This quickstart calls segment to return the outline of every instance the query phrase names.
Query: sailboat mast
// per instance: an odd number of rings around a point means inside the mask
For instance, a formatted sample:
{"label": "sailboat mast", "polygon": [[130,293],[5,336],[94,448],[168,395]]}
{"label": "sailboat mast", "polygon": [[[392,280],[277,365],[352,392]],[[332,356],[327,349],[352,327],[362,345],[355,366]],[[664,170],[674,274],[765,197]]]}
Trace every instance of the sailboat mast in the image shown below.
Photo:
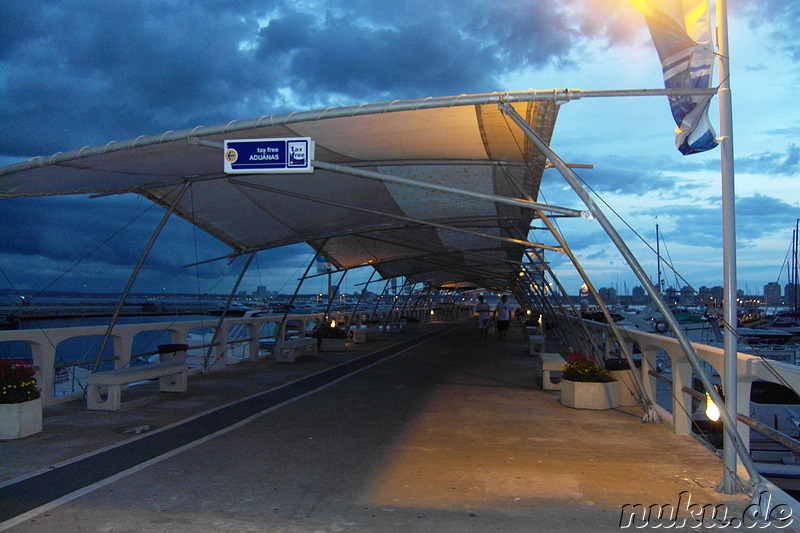
{"label": "sailboat mast", "polygon": [[659,293],[663,293],[661,266],[660,241],[659,229],[659,225],[656,223],[656,242],[657,264],[657,276],[656,285]]}
{"label": "sailboat mast", "polygon": [[792,250],[792,275],[791,286],[794,293],[792,311],[797,312],[798,294],[799,293],[797,285],[797,274],[798,266],[797,262],[798,244],[800,241],[800,217],[794,223],[794,240]]}

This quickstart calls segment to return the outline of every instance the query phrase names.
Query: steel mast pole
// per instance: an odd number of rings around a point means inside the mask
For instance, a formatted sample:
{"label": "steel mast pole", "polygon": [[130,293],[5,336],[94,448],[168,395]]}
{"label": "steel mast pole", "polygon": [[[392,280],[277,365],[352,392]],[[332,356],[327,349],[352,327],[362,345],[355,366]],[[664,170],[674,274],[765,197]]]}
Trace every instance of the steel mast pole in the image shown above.
{"label": "steel mast pole", "polygon": [[[577,177],[539,136],[536,132],[514,108],[507,104],[500,104],[501,108],[525,133],[535,146],[545,154],[590,210],[632,269],[674,333],[678,342],[713,402],[719,406],[724,404],[703,367],[700,359],[669,308],[630,250],[605,216],[581,185]],[[767,490],[764,482],[737,431],[736,420],[732,419],[727,409],[722,408],[720,414],[723,420],[723,429],[730,435],[743,464],[750,478],[750,483],[753,488],[754,500],[758,499],[759,494]]]}
{"label": "steel mast pole", "polygon": [[[738,344],[736,336],[737,318],[737,289],[735,203],[732,107],[730,84],[729,53],[727,14],[727,0],[716,0],[719,76],[720,80],[718,89],[719,101],[720,127],[719,141],[721,152],[721,179],[723,270],[724,291],[723,312],[726,327],[723,333],[724,361],[723,389],[725,396],[725,408],[733,421],[738,419],[737,363]],[[730,494],[737,493],[735,475],[737,464],[737,456],[734,443],[729,433],[725,432],[723,443],[724,476],[718,488],[719,492]]]}
{"label": "steel mast pole", "polygon": [[122,308],[147,257],[169,218],[192,183],[187,180],[181,186],[176,196],[162,218],[150,239],[141,253],[139,260],[134,268],[124,289],[121,294],[116,308],[106,330],[92,368],[92,372],[98,372],[106,346],[111,338],[111,335],[121,312]]}

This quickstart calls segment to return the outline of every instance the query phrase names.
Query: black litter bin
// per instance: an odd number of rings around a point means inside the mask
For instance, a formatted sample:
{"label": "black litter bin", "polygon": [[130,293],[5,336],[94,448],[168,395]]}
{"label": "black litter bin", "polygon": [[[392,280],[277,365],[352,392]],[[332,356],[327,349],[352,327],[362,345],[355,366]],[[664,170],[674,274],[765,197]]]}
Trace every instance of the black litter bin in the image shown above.
{"label": "black litter bin", "polygon": [[188,344],[164,344],[162,345],[158,345],[159,358],[161,362],[185,362],[186,358],[186,351],[188,348]]}

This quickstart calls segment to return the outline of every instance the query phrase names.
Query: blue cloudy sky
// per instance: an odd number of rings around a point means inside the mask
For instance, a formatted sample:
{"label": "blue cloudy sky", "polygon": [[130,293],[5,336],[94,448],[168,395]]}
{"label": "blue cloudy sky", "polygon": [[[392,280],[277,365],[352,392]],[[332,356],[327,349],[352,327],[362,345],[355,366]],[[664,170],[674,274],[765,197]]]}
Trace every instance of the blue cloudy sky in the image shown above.
{"label": "blue cloudy sky", "polygon": [[[627,0],[501,0],[494,2],[462,0],[393,1],[379,0],[182,0],[97,2],[93,0],[0,0],[0,164],[146,134],[306,109],[453,94],[562,88],[589,90],[662,87],[660,67],[642,17]],[[656,223],[662,229],[663,245],[680,273],[694,286],[721,284],[719,151],[684,157],[673,147],[673,124],[665,98],[583,99],[562,106],[552,146],[568,162],[595,165],[578,173],[609,206],[652,245]],[[781,272],[795,220],[799,218],[800,112],[794,92],[800,77],[800,3],[777,0],[730,0],[738,230],[739,286],[756,293],[768,281],[787,281]],[[86,289],[120,291],[140,251],[163,211],[134,196],[91,199],[78,197],[0,200],[0,287],[22,291]],[[181,265],[225,254],[229,250],[184,222],[174,219],[152,253],[134,290],[173,292],[222,292],[229,288],[239,264],[222,262],[186,270]],[[598,286],[633,287],[635,280],[595,223],[563,219],[559,226]],[[263,284],[274,290],[291,291],[311,253],[305,246],[261,252],[242,285],[247,291]],[[554,170],[547,170],[541,196],[549,203],[581,207]],[[611,217],[647,269],[655,274],[655,257],[615,216]],[[549,258],[570,292],[577,292],[578,276],[554,253]],[[684,284],[669,273],[667,285]]]}

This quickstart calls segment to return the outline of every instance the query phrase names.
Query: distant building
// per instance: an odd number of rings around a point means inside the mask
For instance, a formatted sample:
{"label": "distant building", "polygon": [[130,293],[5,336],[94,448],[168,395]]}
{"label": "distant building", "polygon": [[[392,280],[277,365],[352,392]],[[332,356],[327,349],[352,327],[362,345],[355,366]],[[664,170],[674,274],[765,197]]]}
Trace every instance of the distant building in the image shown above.
{"label": "distant building", "polygon": [[764,286],[763,294],[765,299],[765,303],[770,306],[780,305],[781,301],[781,288],[779,284],[775,282],[770,282]]}
{"label": "distant building", "polygon": [[665,299],[670,302],[675,303],[679,301],[680,296],[680,292],[676,289],[671,286],[666,289],[665,294]]}
{"label": "distant building", "polygon": [[710,287],[702,286],[698,289],[698,293],[700,300],[708,305],[722,305],[722,302],[724,291],[723,287],[719,286]]}
{"label": "distant building", "polygon": [[632,297],[632,303],[635,305],[645,305],[647,302],[647,297],[646,292],[643,287],[639,286],[634,286],[631,293]]}
{"label": "distant building", "polygon": [[256,299],[265,300],[268,298],[268,292],[265,286],[258,286],[256,290],[253,295]]}
{"label": "distant building", "polygon": [[787,305],[793,306],[796,302],[800,301],[800,298],[798,298],[797,288],[797,284],[793,283],[787,283],[785,286],[785,292],[784,303]]}
{"label": "distant building", "polygon": [[680,289],[681,295],[681,297],[685,299],[692,299],[694,296],[694,291],[692,287],[688,286],[684,286]]}
{"label": "distant building", "polygon": [[723,300],[724,290],[723,286],[715,286],[710,289],[711,297],[716,303],[721,305]]}
{"label": "distant building", "polygon": [[605,303],[609,303],[616,302],[617,298],[617,292],[615,288],[609,287],[601,287],[598,291],[599,296]]}

